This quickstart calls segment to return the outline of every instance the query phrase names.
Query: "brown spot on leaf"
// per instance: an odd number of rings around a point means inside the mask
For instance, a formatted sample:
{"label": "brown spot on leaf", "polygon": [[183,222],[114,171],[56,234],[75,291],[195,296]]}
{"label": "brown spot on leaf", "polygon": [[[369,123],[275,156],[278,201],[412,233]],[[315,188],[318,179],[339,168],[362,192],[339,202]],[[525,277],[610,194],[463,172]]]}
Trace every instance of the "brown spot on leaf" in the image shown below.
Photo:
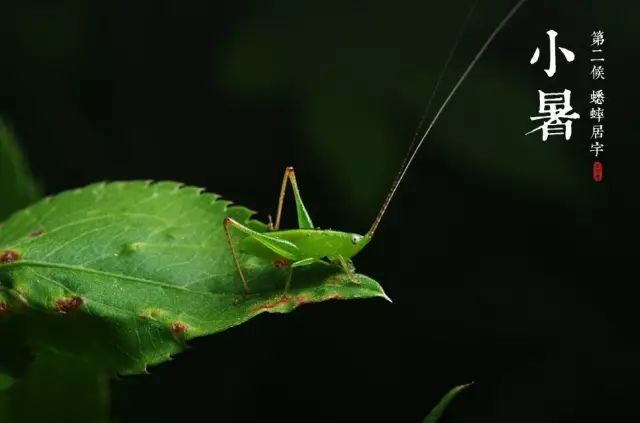
{"label": "brown spot on leaf", "polygon": [[5,250],[0,253],[0,264],[5,264],[9,263],[14,262],[20,259],[20,258],[19,254],[15,251],[11,250]]}
{"label": "brown spot on leaf", "polygon": [[261,304],[258,305],[253,308],[254,310],[267,311],[275,308],[279,306],[285,305],[289,303],[291,298],[285,295],[274,301]]}
{"label": "brown spot on leaf", "polygon": [[43,230],[37,229],[39,230],[34,230],[28,234],[29,239],[30,238],[34,238],[39,236],[43,234],[44,232]]}
{"label": "brown spot on leaf", "polygon": [[336,294],[331,295],[325,298],[325,300],[338,300],[342,299],[342,297],[341,295],[336,293]]}
{"label": "brown spot on leaf", "polygon": [[171,332],[175,335],[180,335],[186,332],[188,328],[184,323],[177,321],[176,321],[171,324]]}
{"label": "brown spot on leaf", "polygon": [[66,314],[77,309],[82,306],[84,302],[82,298],[78,296],[73,296],[75,297],[63,298],[59,299],[55,301],[54,307],[55,311],[56,311],[62,314]]}
{"label": "brown spot on leaf", "polygon": [[6,303],[0,303],[0,317],[8,314],[8,308]]}
{"label": "brown spot on leaf", "polygon": [[301,305],[306,304],[310,302],[310,298],[308,296],[302,295],[298,295],[295,299],[297,305]]}

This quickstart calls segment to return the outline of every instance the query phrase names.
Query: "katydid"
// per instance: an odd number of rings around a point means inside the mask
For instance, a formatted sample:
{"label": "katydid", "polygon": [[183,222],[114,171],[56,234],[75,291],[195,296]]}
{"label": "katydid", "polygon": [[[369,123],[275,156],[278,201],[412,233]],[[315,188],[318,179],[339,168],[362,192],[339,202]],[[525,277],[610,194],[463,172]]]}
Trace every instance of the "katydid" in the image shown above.
{"label": "katydid", "polygon": [[[393,197],[417,153],[442,112],[464,80],[496,36],[526,0],[519,0],[493,31],[448,94],[414,148],[413,144],[417,141],[417,133],[404,161],[370,228],[366,234],[362,235],[355,233],[320,229],[315,227],[302,199],[293,167],[287,167],[284,173],[277,207],[275,224],[269,223],[269,231],[262,233],[251,229],[228,217],[223,220],[223,227],[237,271],[242,281],[245,291],[249,293],[249,285],[240,264],[229,228],[233,228],[247,235],[240,243],[239,249],[247,254],[270,260],[278,267],[288,266],[289,270],[285,285],[285,292],[289,289],[294,269],[321,261],[337,264],[348,274],[352,282],[358,283],[351,259],[363,249],[372,239]],[[298,229],[280,230],[283,201],[288,183],[290,183],[293,191],[297,213]],[[441,74],[435,88],[443,78]],[[443,74],[448,65],[448,60],[443,69]],[[451,54],[457,49],[454,44]]]}

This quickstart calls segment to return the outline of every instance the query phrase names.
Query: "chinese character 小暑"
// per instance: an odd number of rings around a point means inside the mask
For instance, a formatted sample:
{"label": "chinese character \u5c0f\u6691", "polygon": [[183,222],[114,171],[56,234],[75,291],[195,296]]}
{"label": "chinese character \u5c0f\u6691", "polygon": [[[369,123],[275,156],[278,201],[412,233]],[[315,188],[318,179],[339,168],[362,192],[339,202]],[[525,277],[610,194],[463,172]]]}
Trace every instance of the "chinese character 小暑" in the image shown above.
{"label": "chinese character \u5c0f\u6691", "polygon": [[542,116],[535,116],[530,118],[532,121],[545,119],[542,125],[526,133],[526,136],[538,130],[542,130],[542,140],[546,141],[550,135],[565,135],[565,139],[570,140],[572,133],[572,119],[579,119],[580,115],[576,112],[570,113],[573,109],[570,103],[571,95],[571,91],[567,89],[561,92],[546,93],[538,89],[539,95],[539,112]]}
{"label": "chinese character \u5c0f\u6691", "polygon": [[[549,68],[544,70],[550,78],[556,73],[556,39],[558,34],[555,30],[550,30],[546,32],[549,37],[550,51],[550,55]],[[562,47],[558,47],[558,48],[564,56],[567,61],[570,62],[574,61],[576,55],[571,51]],[[537,47],[530,61],[530,64],[535,64],[538,60],[540,56],[540,49]]]}

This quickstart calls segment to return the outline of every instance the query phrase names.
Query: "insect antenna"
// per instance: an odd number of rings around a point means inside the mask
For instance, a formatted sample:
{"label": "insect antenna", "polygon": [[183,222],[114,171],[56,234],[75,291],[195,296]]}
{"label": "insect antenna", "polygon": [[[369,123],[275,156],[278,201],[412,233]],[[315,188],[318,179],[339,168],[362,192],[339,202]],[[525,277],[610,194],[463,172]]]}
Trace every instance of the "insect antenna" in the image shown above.
{"label": "insect antenna", "polygon": [[463,24],[457,36],[445,62],[439,74],[419,123],[415,131],[414,136],[401,165],[400,170],[396,175],[395,179],[392,186],[395,186],[399,181],[401,175],[401,171],[405,168],[413,150],[417,143],[422,130],[440,85],[453,58],[461,40],[474,12],[479,0],[475,0],[471,7]]}
{"label": "insect antenna", "polygon": [[425,118],[435,95],[435,91],[439,85],[459,43],[461,37],[477,2],[471,8],[461,32],[452,49],[440,75],[429,101],[427,108],[419,125],[411,145],[397,175],[374,220],[367,234],[370,238],[373,236],[388,207],[414,158],[441,114],[452,98],[455,93],[464,81],[477,62],[497,35],[527,0],[519,0],[516,4],[502,20],[490,35],[457,81],[439,108],[426,129],[423,133],[416,145],[417,135],[420,131]]}

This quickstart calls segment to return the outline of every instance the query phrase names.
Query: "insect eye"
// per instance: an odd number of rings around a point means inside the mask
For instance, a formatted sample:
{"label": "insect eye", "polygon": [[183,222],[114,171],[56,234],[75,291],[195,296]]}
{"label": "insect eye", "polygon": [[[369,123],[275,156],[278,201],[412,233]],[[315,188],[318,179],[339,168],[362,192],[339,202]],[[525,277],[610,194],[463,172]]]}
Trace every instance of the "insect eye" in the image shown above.
{"label": "insect eye", "polygon": [[359,241],[361,237],[357,235],[353,234],[355,235],[352,235],[351,240],[353,244],[357,244]]}

